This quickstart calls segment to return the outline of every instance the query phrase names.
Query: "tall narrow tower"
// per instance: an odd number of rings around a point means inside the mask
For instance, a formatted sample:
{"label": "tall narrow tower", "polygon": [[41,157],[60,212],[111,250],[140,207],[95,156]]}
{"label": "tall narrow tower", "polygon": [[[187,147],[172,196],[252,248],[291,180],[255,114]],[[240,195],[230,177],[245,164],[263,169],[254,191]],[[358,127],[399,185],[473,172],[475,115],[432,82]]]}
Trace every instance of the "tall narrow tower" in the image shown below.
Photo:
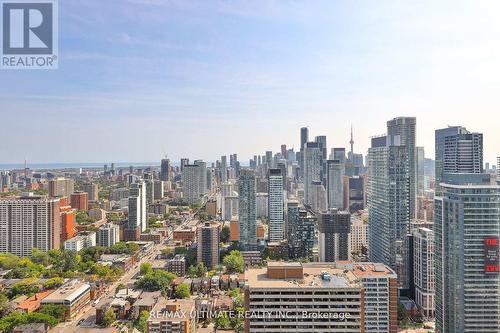
{"label": "tall narrow tower", "polygon": [[350,144],[350,151],[351,159],[353,159],[354,152],[353,148],[354,144],[353,135],[353,129],[351,124],[350,140],[349,142]]}

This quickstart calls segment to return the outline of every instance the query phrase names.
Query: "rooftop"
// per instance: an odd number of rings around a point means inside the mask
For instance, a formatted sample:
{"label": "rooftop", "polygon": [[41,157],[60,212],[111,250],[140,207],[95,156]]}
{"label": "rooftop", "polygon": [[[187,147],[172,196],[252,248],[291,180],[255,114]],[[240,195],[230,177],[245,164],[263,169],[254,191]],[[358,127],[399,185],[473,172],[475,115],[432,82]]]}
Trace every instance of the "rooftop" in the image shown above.
{"label": "rooftop", "polygon": [[187,321],[191,320],[190,316],[193,309],[195,305],[194,301],[190,299],[168,299],[161,297],[156,304],[153,309],[148,321],[164,321],[170,319],[177,321]]}
{"label": "rooftop", "polygon": [[66,300],[68,301],[72,301],[85,292],[90,291],[90,285],[86,282],[75,280],[71,280],[59,288],[42,300],[42,303],[58,303]]}

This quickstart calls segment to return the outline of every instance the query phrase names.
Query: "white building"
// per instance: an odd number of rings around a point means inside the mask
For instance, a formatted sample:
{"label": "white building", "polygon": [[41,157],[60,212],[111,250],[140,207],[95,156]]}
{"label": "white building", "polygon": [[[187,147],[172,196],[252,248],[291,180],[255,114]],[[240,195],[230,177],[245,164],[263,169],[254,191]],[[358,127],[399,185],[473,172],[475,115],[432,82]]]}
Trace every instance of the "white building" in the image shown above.
{"label": "white building", "polygon": [[284,206],[283,183],[283,176],[281,173],[281,169],[269,169],[268,176],[268,192],[269,196],[268,203],[269,229],[269,242],[275,242],[280,241],[284,239]]}
{"label": "white building", "polygon": [[352,215],[351,220],[351,224],[350,245],[351,251],[357,253],[361,253],[363,248],[363,247],[368,248],[368,223],[364,221],[360,218]]}
{"label": "white building", "polygon": [[128,227],[131,229],[138,229],[143,233],[147,228],[147,210],[146,189],[146,185],[144,181],[138,181],[138,182],[131,184],[130,193],[128,200]]}
{"label": "white building", "polygon": [[433,231],[427,228],[420,228],[413,232],[414,256],[414,272],[415,294],[415,300],[417,304],[422,310],[426,318],[434,318],[435,309],[434,300],[435,291],[434,246],[434,235]]}
{"label": "white building", "polygon": [[96,233],[94,232],[88,232],[86,233],[82,233],[64,242],[64,248],[67,250],[72,250],[78,252],[83,249],[85,248],[92,247],[96,246]]}
{"label": "white building", "polygon": [[110,247],[120,241],[120,229],[118,225],[111,223],[107,223],[98,230],[96,236],[96,242],[98,246]]}
{"label": "white building", "polygon": [[344,198],[343,189],[343,180],[345,165],[341,160],[327,160],[327,190],[328,208],[332,208],[343,209],[343,202]]}

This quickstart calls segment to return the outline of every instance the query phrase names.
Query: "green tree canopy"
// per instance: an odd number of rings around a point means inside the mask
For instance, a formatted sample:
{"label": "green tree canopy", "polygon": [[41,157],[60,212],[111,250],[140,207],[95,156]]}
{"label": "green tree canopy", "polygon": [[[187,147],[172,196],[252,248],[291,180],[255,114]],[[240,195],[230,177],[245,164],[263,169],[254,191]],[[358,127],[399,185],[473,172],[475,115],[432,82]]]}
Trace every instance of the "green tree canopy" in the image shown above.
{"label": "green tree canopy", "polygon": [[230,273],[243,273],[245,268],[244,261],[243,257],[240,251],[236,250],[232,250],[229,254],[224,257],[223,262],[224,265]]}
{"label": "green tree canopy", "polygon": [[111,309],[112,308],[108,309],[103,317],[102,322],[102,326],[105,327],[110,327],[116,320],[116,316],[113,310]]}
{"label": "green tree canopy", "polygon": [[179,299],[183,299],[188,298],[191,296],[190,292],[190,288],[188,284],[184,283],[182,283],[176,287],[175,290],[174,296]]}

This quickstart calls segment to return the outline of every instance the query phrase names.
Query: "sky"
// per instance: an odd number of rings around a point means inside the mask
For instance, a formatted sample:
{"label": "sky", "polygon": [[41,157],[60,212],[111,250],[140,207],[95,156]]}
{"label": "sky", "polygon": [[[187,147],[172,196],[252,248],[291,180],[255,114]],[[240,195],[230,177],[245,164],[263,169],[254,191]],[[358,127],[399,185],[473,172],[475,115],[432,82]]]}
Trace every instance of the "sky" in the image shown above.
{"label": "sky", "polygon": [[267,150],[278,151],[281,144],[298,149],[300,127],[309,126],[311,136],[326,135],[328,147],[348,147],[350,125],[354,130],[355,152],[366,153],[372,136],[385,133],[387,120],[400,116],[417,116],[417,144],[425,147],[427,157],[434,157],[434,130],[449,125],[461,125],[484,134],[484,161],[493,163],[500,150],[500,1],[299,1],[85,0],[60,0],[59,5],[59,68],[55,70],[0,70],[0,163],[21,163],[26,158],[33,163],[64,162],[134,162],[157,161],[167,154],[173,161],[185,157],[214,161],[222,155],[237,153],[241,161]]}

